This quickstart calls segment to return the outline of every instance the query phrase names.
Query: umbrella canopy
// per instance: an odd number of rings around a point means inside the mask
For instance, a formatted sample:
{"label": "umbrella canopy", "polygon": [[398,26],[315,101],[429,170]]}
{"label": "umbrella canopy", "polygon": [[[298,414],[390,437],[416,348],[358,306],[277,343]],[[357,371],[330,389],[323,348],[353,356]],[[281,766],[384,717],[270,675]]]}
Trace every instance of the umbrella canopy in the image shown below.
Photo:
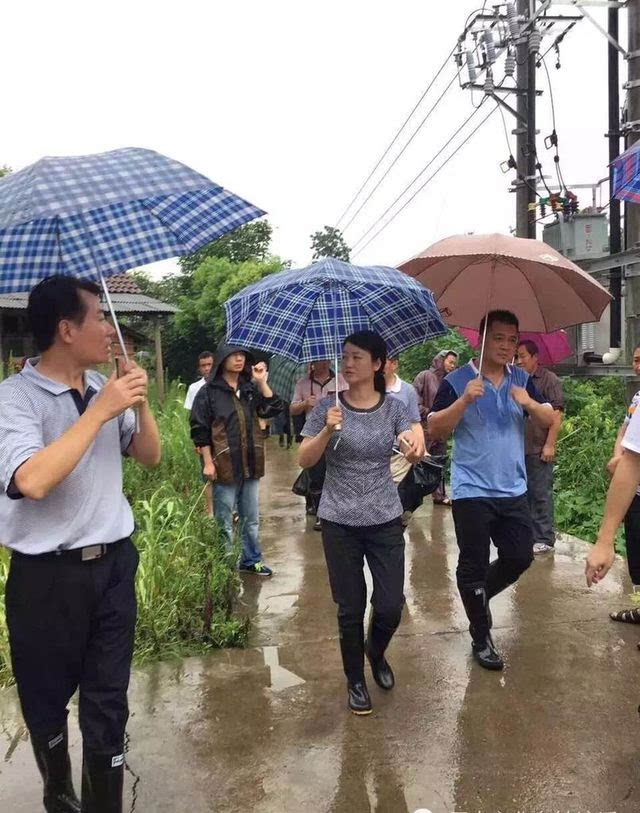
{"label": "umbrella canopy", "polygon": [[234,344],[276,353],[296,362],[307,362],[336,357],[345,338],[353,332],[366,329],[378,332],[386,342],[390,354],[396,354],[446,331],[430,292],[395,269],[382,267],[359,267],[333,259],[324,259],[304,269],[285,271],[266,277],[236,294],[225,303],[227,323],[227,341]]}
{"label": "umbrella canopy", "polygon": [[619,199],[635,203],[640,203],[640,142],[636,142],[611,163],[611,171],[613,179],[613,196]]}
{"label": "umbrella canopy", "polygon": [[399,266],[402,271],[432,290],[439,309],[449,325],[477,329],[487,310],[504,309],[512,311],[518,318],[522,329],[529,332],[548,333],[564,327],[598,320],[612,297],[603,287],[575,264],[544,243],[534,240],[493,234],[489,235],[463,235],[450,237],[436,243],[420,254]]}
{"label": "umbrella canopy", "polygon": [[[546,334],[526,332],[520,333],[520,341],[531,340],[536,344],[539,350],[538,358],[540,363],[546,365],[552,365],[560,362],[572,356],[573,352],[565,331],[560,330]],[[466,328],[458,328],[459,333],[467,340],[472,347],[476,348],[480,347],[480,335],[478,331]]]}
{"label": "umbrella canopy", "polygon": [[95,280],[155,261],[190,253],[265,212],[184,165],[151,150],[127,148],[95,155],[45,158],[20,171],[0,179],[0,293],[27,291],[45,277],[60,274]]}
{"label": "umbrella canopy", "polygon": [[301,378],[309,375],[309,369],[308,364],[300,364],[282,356],[274,355],[270,358],[269,369],[269,385],[284,401],[291,402],[294,394],[296,383]]}

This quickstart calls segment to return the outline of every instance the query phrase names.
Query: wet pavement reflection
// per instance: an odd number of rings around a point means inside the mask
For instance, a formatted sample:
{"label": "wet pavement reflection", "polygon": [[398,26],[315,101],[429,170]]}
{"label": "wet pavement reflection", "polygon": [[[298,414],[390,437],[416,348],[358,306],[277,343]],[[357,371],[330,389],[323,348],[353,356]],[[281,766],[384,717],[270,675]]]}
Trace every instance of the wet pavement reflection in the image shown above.
{"label": "wet pavement reflection", "polygon": [[[253,618],[250,647],[136,669],[131,681],[126,811],[173,811],[395,813],[466,811],[470,813],[580,813],[600,811],[640,812],[640,781],[637,755],[640,652],[636,649],[640,628],[610,623],[607,611],[623,606],[628,585],[622,563],[596,591],[587,591],[583,577],[584,545],[563,539],[555,556],[536,561],[518,584],[492,602],[495,638],[508,664],[503,673],[487,673],[471,663],[466,619],[454,584],[457,553],[450,510],[425,504],[406,532],[406,607],[402,623],[388,653],[397,677],[396,690],[386,695],[369,680],[375,712],[367,719],[348,715],[338,648],[336,624],[319,535],[290,487],[296,475],[295,450],[284,450],[269,441],[268,473],[262,485],[262,538],[266,562],[277,571],[271,580],[245,576],[237,611]],[[41,809],[39,780],[13,690],[0,694],[0,812],[29,813]],[[73,708],[71,752],[78,786],[81,750]]]}

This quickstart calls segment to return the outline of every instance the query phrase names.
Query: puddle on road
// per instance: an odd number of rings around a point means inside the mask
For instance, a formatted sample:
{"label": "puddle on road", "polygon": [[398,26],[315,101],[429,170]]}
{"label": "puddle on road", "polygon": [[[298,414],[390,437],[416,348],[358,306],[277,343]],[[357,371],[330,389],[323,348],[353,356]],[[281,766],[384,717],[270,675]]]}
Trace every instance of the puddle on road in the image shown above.
{"label": "puddle on road", "polygon": [[265,665],[269,667],[271,684],[269,688],[276,692],[299,685],[304,684],[306,681],[297,675],[283,667],[279,663],[279,654],[277,646],[266,646],[262,648]]}

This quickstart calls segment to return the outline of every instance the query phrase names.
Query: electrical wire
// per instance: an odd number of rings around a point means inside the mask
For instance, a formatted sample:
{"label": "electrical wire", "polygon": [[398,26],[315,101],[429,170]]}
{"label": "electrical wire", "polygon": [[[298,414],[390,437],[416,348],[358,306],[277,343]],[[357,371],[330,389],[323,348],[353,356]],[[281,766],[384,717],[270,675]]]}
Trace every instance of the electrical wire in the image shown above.
{"label": "electrical wire", "polygon": [[439,77],[458,47],[458,41],[456,43],[419,99],[398,130],[378,161],[341,215],[336,222],[337,226],[343,220],[392,148],[408,123]]}
{"label": "electrical wire", "polygon": [[552,145],[555,151],[554,160],[558,182],[561,191],[567,192],[568,188],[564,180],[560,164],[560,159],[556,126],[555,104],[554,100],[553,89],[550,74],[543,55],[539,61],[544,67],[547,78],[551,105],[553,134]]}
{"label": "electrical wire", "polygon": [[[397,210],[387,222],[383,224],[379,230],[373,235],[369,239],[366,243],[356,250],[355,254],[359,254],[378,237],[415,198],[440,172],[469,141],[483,125],[496,111],[496,108],[500,105],[496,105],[476,126],[458,146],[436,170],[425,181],[402,206],[399,210]],[[471,115],[475,115],[476,110]]]}
{"label": "electrical wire", "polygon": [[461,130],[468,124],[477,113],[480,108],[476,108],[454,131],[447,141],[442,145],[438,151],[419,172],[407,185],[394,200],[364,233],[358,239],[353,245],[351,249],[355,249],[359,244],[365,240],[368,236],[409,190],[415,183],[417,183],[429,168],[456,137]]}
{"label": "electrical wire", "polygon": [[350,226],[375,193],[413,141],[436,108],[459,76],[462,70],[461,67],[429,110],[406,143],[380,178],[356,211],[342,228],[343,233]]}

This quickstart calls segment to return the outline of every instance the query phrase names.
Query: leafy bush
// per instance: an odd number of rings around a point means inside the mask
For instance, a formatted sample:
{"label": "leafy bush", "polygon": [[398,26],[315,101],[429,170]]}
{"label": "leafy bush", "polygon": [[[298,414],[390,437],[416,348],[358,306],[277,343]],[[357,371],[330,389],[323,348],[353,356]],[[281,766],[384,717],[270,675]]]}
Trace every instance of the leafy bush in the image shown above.
{"label": "leafy bush", "polygon": [[[563,378],[566,406],[565,417],[558,442],[555,475],[555,514],[557,528],[589,541],[595,541],[602,516],[609,482],[606,465],[612,454],[618,429],[625,416],[625,394],[624,381],[616,376],[597,379]],[[616,545],[619,550],[623,550],[623,536],[619,532]]]}

